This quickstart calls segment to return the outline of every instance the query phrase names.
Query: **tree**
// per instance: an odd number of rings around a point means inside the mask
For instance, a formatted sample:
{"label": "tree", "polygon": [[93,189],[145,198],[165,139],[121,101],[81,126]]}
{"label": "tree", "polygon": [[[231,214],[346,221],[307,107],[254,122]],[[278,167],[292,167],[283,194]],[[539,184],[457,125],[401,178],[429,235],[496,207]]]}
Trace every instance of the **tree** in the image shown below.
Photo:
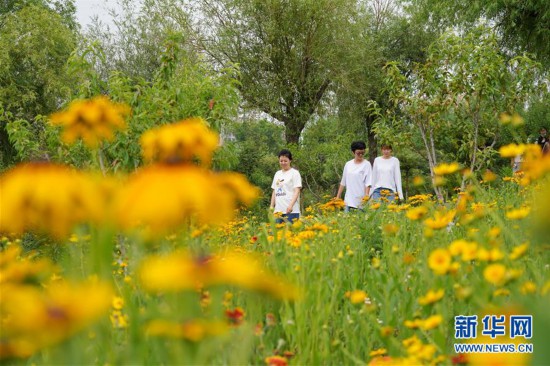
{"label": "tree", "polygon": [[8,139],[6,126],[9,121],[20,119],[32,121],[39,115],[46,115],[56,110],[68,93],[71,82],[66,70],[66,63],[76,45],[76,34],[68,27],[64,18],[46,6],[32,4],[7,11],[0,15],[0,50],[0,100],[4,111],[3,116],[4,121],[0,125],[0,136],[3,165],[13,163],[15,158],[12,144]]}
{"label": "tree", "polygon": [[536,59],[548,67],[550,66],[550,8],[546,0],[499,0],[495,1],[489,0],[467,0],[463,1],[445,0],[413,0],[412,3],[418,12],[423,13],[425,19],[431,26],[435,26],[441,29],[462,25],[466,29],[478,23],[480,19],[488,20],[502,37],[504,43],[508,49],[517,49],[535,54]]}
{"label": "tree", "polygon": [[367,144],[369,148],[369,159],[372,163],[377,155],[377,135],[375,129],[375,123],[379,117],[377,111],[386,108],[388,104],[388,95],[385,89],[384,82],[385,73],[383,69],[386,64],[391,61],[399,61],[404,65],[414,62],[423,62],[426,56],[426,50],[434,36],[417,25],[417,19],[404,15],[403,10],[395,0],[375,0],[361,7],[354,22],[350,23],[351,35],[347,52],[343,60],[345,65],[337,79],[338,89],[337,88],[338,109],[341,119],[346,122],[341,128],[347,131],[353,131],[357,136],[366,135]]}
{"label": "tree", "polygon": [[[104,54],[103,60],[96,60],[94,66],[103,80],[108,79],[109,75],[115,70],[134,80],[142,79],[148,82],[153,80],[163,61],[161,57],[165,51],[166,39],[175,36],[179,39],[178,49],[189,50],[188,33],[190,32],[188,15],[183,6],[183,0],[142,0],[136,8],[136,1],[130,0],[116,0],[117,8],[109,10],[115,24],[112,28],[102,22],[97,18],[93,19],[92,24],[85,32],[86,39],[89,44],[97,43]],[[189,52],[189,57],[193,54]]]}
{"label": "tree", "polygon": [[495,35],[485,28],[480,27],[463,36],[448,33],[430,47],[429,57],[425,63],[415,64],[412,74],[404,74],[395,63],[388,66],[388,86],[395,109],[403,114],[400,123],[414,123],[421,136],[426,152],[435,191],[439,199],[443,198],[441,190],[436,186],[434,169],[439,159],[437,146],[443,143],[449,135],[458,140],[459,147],[455,152],[455,156],[465,152],[462,163],[469,167],[471,171],[478,171],[484,163],[478,158],[479,154],[490,152],[499,138],[500,125],[498,121],[499,114],[503,112],[511,113],[521,109],[536,86],[537,74],[536,63],[523,55],[510,60],[501,53]]}
{"label": "tree", "polygon": [[197,17],[199,21],[197,28],[202,30],[201,48],[219,64],[225,67],[236,64],[240,71],[240,91],[249,106],[260,110],[285,124],[285,135],[287,143],[297,143],[306,124],[317,111],[331,84],[335,74],[339,70],[341,58],[347,44],[343,41],[347,35],[350,16],[356,5],[350,0],[201,0],[202,15]]}

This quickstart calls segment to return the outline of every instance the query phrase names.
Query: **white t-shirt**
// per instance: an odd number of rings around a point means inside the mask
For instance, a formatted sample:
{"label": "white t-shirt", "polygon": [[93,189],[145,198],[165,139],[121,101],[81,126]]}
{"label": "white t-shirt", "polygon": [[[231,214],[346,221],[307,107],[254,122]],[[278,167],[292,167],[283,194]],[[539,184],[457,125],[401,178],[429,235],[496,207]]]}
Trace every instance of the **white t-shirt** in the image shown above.
{"label": "white t-shirt", "polygon": [[[279,170],[276,173],[273,180],[272,187],[275,191],[275,205],[274,212],[286,213],[292,199],[294,192],[294,188],[302,188],[302,180],[299,171],[291,167],[288,171]],[[292,213],[300,213],[300,201],[299,196],[293,206]]]}
{"label": "white t-shirt", "polygon": [[379,188],[386,188],[390,189],[394,192],[397,192],[400,199],[403,199],[402,185],[401,180],[400,164],[398,159],[394,157],[390,157],[389,159],[385,159],[382,157],[377,157],[374,162],[372,176],[372,187],[370,193],[372,196],[373,191]]}
{"label": "white t-shirt", "polygon": [[346,187],[346,191],[344,199],[346,205],[355,208],[359,208],[365,195],[365,188],[371,185],[372,171],[371,165],[368,160],[364,160],[360,163],[356,163],[353,158],[345,164],[341,181],[342,186]]}

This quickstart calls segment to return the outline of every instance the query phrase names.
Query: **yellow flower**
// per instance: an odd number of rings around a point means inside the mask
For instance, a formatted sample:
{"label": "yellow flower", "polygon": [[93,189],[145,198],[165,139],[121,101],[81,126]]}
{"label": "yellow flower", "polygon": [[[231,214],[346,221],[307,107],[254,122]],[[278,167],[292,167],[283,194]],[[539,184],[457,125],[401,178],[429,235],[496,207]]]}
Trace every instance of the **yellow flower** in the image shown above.
{"label": "yellow flower", "polygon": [[205,165],[210,165],[213,153],[218,146],[219,141],[218,135],[208,128],[206,122],[201,118],[190,118],[179,122],[161,126],[157,128],[146,131],[141,137],[142,155],[148,161],[174,163],[192,163],[196,157]]}
{"label": "yellow flower", "polygon": [[345,207],[345,201],[339,198],[334,198],[319,206],[321,210],[326,211],[332,211],[339,210]]}
{"label": "yellow flower", "polygon": [[139,276],[144,289],[153,292],[172,292],[184,290],[192,290],[200,286],[206,287],[225,284],[238,286],[245,289],[266,293],[278,298],[292,300],[299,298],[300,294],[297,288],[285,282],[280,278],[270,273],[262,267],[258,258],[237,251],[199,258],[195,258],[187,252],[178,252],[163,256],[150,256],[143,261],[139,269]]}
{"label": "yellow flower", "polygon": [[492,264],[487,266],[484,270],[483,274],[486,281],[496,286],[502,285],[505,282],[506,268],[503,264]]}
{"label": "yellow flower", "polygon": [[421,206],[409,209],[406,213],[407,218],[411,220],[417,220],[421,218],[427,214],[428,210],[425,206]]}
{"label": "yellow flower", "polygon": [[61,138],[67,143],[73,143],[76,139],[81,138],[85,144],[93,148],[98,146],[103,139],[110,140],[114,139],[114,131],[126,129],[124,118],[131,112],[126,105],[112,103],[107,97],[99,96],[89,100],[78,100],[71,102],[67,110],[55,113],[50,116],[50,120],[52,124],[62,126],[63,130]]}
{"label": "yellow flower", "polygon": [[127,328],[128,326],[128,316],[124,314],[119,310],[114,310],[110,315],[110,317],[111,323],[114,328]]}
{"label": "yellow flower", "polygon": [[429,268],[435,273],[441,275],[445,274],[450,269],[451,263],[451,256],[448,250],[444,249],[436,249],[431,252],[428,261]]}
{"label": "yellow flower", "polygon": [[357,304],[364,303],[364,302],[367,297],[367,293],[361,290],[353,290],[355,291],[351,291],[351,292],[349,295],[350,302],[353,304]]}
{"label": "yellow flower", "polygon": [[438,165],[433,168],[434,172],[435,175],[439,175],[440,176],[445,175],[452,174],[456,172],[460,169],[460,165],[456,162],[452,162],[454,163],[446,164],[448,163],[443,163]]}
{"label": "yellow flower", "polygon": [[234,173],[214,173],[204,169],[190,165],[153,165],[139,171],[130,177],[125,186],[118,196],[115,205],[115,214],[119,225],[126,230],[142,226],[149,230],[151,235],[159,236],[179,227],[193,218],[204,224],[221,224],[232,219],[235,213],[235,209],[241,204],[250,205],[259,194],[259,190],[248,182],[244,176]]}
{"label": "yellow flower", "polygon": [[440,212],[436,212],[433,218],[429,218],[424,221],[424,224],[431,229],[435,230],[445,228],[453,220],[456,213],[455,209],[449,211],[444,213]]}
{"label": "yellow flower", "polygon": [[374,350],[369,353],[369,356],[372,357],[379,356],[383,355],[387,353],[387,350],[384,348],[381,348]]}
{"label": "yellow flower", "polygon": [[436,175],[433,180],[433,182],[434,186],[440,187],[438,186],[443,186],[447,183],[447,179],[443,176]]}
{"label": "yellow flower", "polygon": [[0,222],[0,232],[11,232],[17,234],[30,230],[35,230],[60,238],[68,237],[72,228],[77,224],[91,222],[98,222],[104,214],[105,206],[105,197],[92,178],[84,174],[59,165],[33,163],[31,164],[20,165],[0,176],[0,189],[1,193],[0,208],[2,215]]}
{"label": "yellow flower", "polygon": [[314,231],[310,230],[306,230],[299,233],[298,234],[298,238],[301,239],[311,239],[315,237],[316,235]]}
{"label": "yellow flower", "polygon": [[422,319],[416,319],[412,320],[406,320],[404,321],[404,325],[408,328],[412,329],[416,329],[421,327],[423,323]]}
{"label": "yellow flower", "polygon": [[429,290],[427,294],[419,299],[418,301],[420,305],[425,305],[432,304],[440,300],[444,295],[444,290],[442,289],[436,290],[438,291]]}
{"label": "yellow flower", "polygon": [[530,208],[528,207],[523,207],[521,208],[509,211],[506,212],[506,217],[511,220],[519,220],[524,218],[528,216],[530,212]]}
{"label": "yellow flower", "polygon": [[396,226],[398,225],[391,223],[387,223],[389,224],[385,224],[382,228],[383,232],[389,235],[395,235],[399,230],[399,226]]}
{"label": "yellow flower", "polygon": [[503,288],[499,288],[493,292],[493,296],[497,297],[498,296],[506,296],[510,295],[510,291],[507,289]]}
{"label": "yellow flower", "polygon": [[504,258],[504,253],[500,250],[497,248],[493,248],[489,250],[488,250],[484,248],[480,248],[477,253],[477,258],[482,261],[496,261],[500,260]]}
{"label": "yellow flower", "polygon": [[309,227],[311,228],[309,229],[313,230],[320,231],[318,232],[328,233],[329,229],[327,225],[318,223],[315,223]]}
{"label": "yellow flower", "polygon": [[430,330],[435,328],[440,325],[443,319],[441,315],[433,315],[422,321],[420,328],[424,330]]}
{"label": "yellow flower", "polygon": [[520,289],[520,290],[522,293],[523,294],[532,294],[536,293],[537,289],[537,287],[535,283],[531,281],[525,281],[527,282],[523,283]]}
{"label": "yellow flower", "polygon": [[524,122],[523,118],[516,112],[515,112],[511,115],[508,113],[501,113],[499,117],[500,122],[504,125],[508,124],[512,124],[515,127],[522,125]]}
{"label": "yellow flower", "polygon": [[524,153],[526,148],[526,145],[522,144],[518,145],[513,143],[508,145],[502,146],[499,150],[500,156],[504,158],[513,158]]}
{"label": "yellow flower", "polygon": [[412,182],[414,186],[420,186],[424,185],[425,181],[423,177],[419,176],[415,176]]}
{"label": "yellow flower", "polygon": [[513,260],[515,260],[523,256],[527,251],[529,247],[529,243],[527,242],[525,243],[524,243],[514,247],[509,255],[509,258]]}
{"label": "yellow flower", "polygon": [[373,257],[371,261],[371,263],[372,267],[376,269],[380,267],[380,259],[376,257]]}
{"label": "yellow flower", "polygon": [[61,282],[52,284],[46,289],[28,285],[16,286],[2,286],[0,290],[2,294],[2,301],[0,308],[4,319],[9,319],[9,322],[3,322],[2,327],[3,349],[12,350],[14,356],[21,357],[27,357],[42,348],[57,344],[83,329],[109,310],[113,293],[109,285],[92,281],[76,284]]}
{"label": "yellow flower", "polygon": [[489,236],[487,237],[494,239],[500,236],[501,232],[501,228],[499,227],[494,227],[490,229],[487,235]]}
{"label": "yellow flower", "polygon": [[380,328],[380,333],[381,337],[385,338],[393,334],[394,332],[394,328],[390,326],[384,326]]}
{"label": "yellow flower", "polygon": [[457,284],[454,285],[455,294],[457,298],[462,300],[466,299],[471,296],[471,295],[473,291],[471,287],[463,287]]}
{"label": "yellow flower", "polygon": [[484,183],[491,182],[497,179],[498,177],[495,173],[490,170],[486,170],[483,174],[483,176],[482,178]]}
{"label": "yellow flower", "polygon": [[123,308],[124,304],[124,299],[120,297],[117,296],[113,298],[112,303],[112,307],[117,310],[121,310]]}
{"label": "yellow flower", "polygon": [[148,336],[164,337],[185,339],[193,342],[197,342],[208,336],[217,336],[226,333],[229,329],[229,325],[222,321],[218,320],[209,320],[201,319],[189,320],[182,323],[175,323],[165,320],[157,319],[149,322],[146,327],[145,332]]}
{"label": "yellow flower", "polygon": [[448,249],[450,253],[454,256],[460,256],[465,250],[467,246],[474,242],[469,242],[463,239],[457,239],[459,240],[455,240],[450,244]]}

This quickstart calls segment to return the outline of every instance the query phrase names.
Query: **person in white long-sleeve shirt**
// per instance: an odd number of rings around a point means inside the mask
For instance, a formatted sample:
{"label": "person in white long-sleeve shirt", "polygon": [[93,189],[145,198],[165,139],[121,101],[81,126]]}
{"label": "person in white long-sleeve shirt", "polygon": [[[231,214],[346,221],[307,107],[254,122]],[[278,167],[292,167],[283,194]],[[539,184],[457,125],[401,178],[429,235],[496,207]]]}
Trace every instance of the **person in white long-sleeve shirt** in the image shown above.
{"label": "person in white long-sleeve shirt", "polygon": [[401,179],[400,164],[398,159],[392,156],[392,146],[386,144],[381,146],[382,154],[383,155],[376,158],[373,165],[372,179],[371,196],[372,200],[377,201],[384,195],[382,191],[389,191],[385,198],[392,202],[395,198],[396,192],[400,200],[404,198],[403,196]]}
{"label": "person in white long-sleeve shirt", "polygon": [[370,190],[372,170],[370,162],[364,159],[364,155],[366,151],[366,144],[362,141],[354,141],[351,145],[351,150],[355,158],[345,164],[339,188],[336,197],[340,198],[344,189],[347,189],[344,197],[345,207],[345,212],[355,209],[360,209],[364,197],[369,196]]}

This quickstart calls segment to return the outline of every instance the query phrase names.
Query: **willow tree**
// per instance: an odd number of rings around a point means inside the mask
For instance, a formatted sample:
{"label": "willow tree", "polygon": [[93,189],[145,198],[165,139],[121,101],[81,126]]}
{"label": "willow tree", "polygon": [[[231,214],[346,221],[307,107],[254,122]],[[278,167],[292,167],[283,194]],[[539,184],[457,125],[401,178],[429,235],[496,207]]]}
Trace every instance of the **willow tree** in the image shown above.
{"label": "willow tree", "polygon": [[202,30],[201,47],[221,66],[238,65],[240,72],[239,80],[241,93],[247,105],[264,112],[285,125],[286,142],[297,143],[306,124],[318,110],[342,64],[341,59],[347,47],[348,25],[356,2],[349,0],[201,0],[202,16],[198,17],[199,21],[197,28]]}
{"label": "willow tree", "polygon": [[[66,99],[71,85],[71,79],[67,72],[66,63],[76,46],[76,32],[71,27],[74,23],[74,13],[60,14],[48,7],[46,2],[37,1],[19,2],[5,2],[0,9],[0,70],[0,164],[9,165],[16,161],[16,151],[12,139],[8,137],[8,127],[12,121],[24,121],[30,128],[34,135],[29,139],[38,140],[36,135],[41,126],[32,122],[40,115],[46,115],[56,110],[62,101]],[[69,8],[72,2],[66,1]]]}
{"label": "willow tree", "polygon": [[[496,144],[499,138],[500,125],[498,121],[498,115],[503,112],[511,113],[522,109],[537,84],[537,64],[525,56],[519,56],[509,59],[501,52],[495,34],[481,26],[462,36],[452,33],[446,34],[431,46],[427,62],[415,64],[411,73],[407,75],[401,71],[398,64],[394,63],[388,66],[388,86],[395,111],[399,111],[404,117],[401,122],[414,124],[422,138],[432,178],[435,182],[434,168],[438,163],[438,147],[448,134],[452,134],[458,141],[458,150],[453,152],[455,157],[464,152],[463,163],[474,173],[484,165],[479,155],[489,153]],[[442,193],[434,183],[435,194],[442,200]]]}

